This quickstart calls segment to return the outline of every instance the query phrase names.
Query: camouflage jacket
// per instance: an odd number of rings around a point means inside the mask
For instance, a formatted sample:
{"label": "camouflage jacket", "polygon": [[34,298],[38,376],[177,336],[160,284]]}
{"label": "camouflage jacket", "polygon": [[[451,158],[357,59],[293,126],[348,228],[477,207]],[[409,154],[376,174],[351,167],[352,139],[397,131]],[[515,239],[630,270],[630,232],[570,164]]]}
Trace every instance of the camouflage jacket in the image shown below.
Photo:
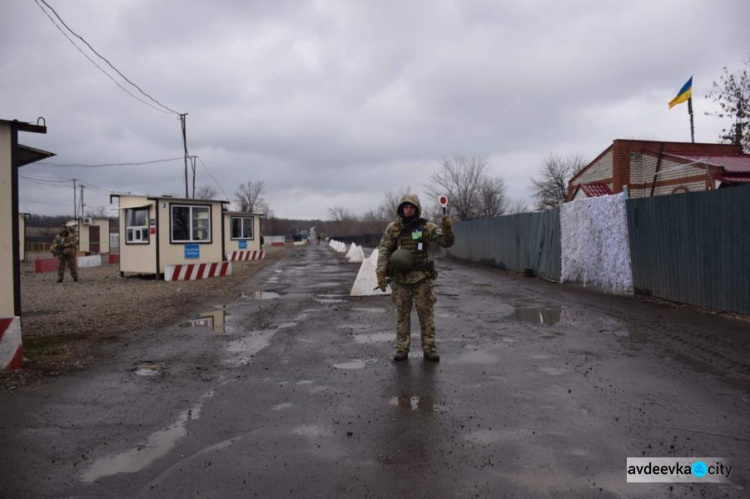
{"label": "camouflage jacket", "polygon": [[[414,255],[415,269],[405,274],[397,274],[393,276],[396,282],[406,284],[414,284],[432,276],[432,272],[429,267],[430,263],[428,251],[431,242],[446,248],[452,246],[455,241],[451,225],[446,230],[442,229],[437,225],[423,218],[418,218],[421,211],[421,207],[418,197],[413,194],[407,194],[402,199],[397,211],[399,218],[388,225],[378,248],[379,253],[376,273],[385,276],[388,272],[388,265],[391,254],[398,248],[409,250]],[[413,221],[407,222],[401,215],[402,206],[406,203],[412,204],[417,207],[417,215]]]}
{"label": "camouflage jacket", "polygon": [[77,236],[69,232],[66,236],[59,234],[55,237],[52,243],[51,253],[58,257],[74,255],[78,244]]}

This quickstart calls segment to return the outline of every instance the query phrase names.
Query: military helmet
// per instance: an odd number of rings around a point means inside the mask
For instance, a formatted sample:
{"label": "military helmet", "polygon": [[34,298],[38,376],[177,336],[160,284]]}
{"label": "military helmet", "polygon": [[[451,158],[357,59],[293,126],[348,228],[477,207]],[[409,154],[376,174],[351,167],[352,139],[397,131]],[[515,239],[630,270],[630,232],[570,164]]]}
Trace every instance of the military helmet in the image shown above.
{"label": "military helmet", "polygon": [[390,257],[390,263],[394,271],[398,273],[406,273],[414,269],[414,259],[412,253],[405,249],[396,249]]}

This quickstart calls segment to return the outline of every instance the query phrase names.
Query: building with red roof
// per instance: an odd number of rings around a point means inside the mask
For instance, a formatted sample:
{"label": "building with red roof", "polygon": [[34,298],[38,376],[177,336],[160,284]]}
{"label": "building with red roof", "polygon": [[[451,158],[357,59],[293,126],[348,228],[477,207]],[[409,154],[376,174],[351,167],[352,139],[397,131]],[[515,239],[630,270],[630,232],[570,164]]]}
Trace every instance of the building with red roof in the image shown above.
{"label": "building with red roof", "polygon": [[750,155],[743,153],[741,146],[729,144],[713,144],[631,140],[616,139],[609,147],[569,181],[566,200],[620,193],[627,189],[629,197],[636,198],[719,189],[750,183]]}

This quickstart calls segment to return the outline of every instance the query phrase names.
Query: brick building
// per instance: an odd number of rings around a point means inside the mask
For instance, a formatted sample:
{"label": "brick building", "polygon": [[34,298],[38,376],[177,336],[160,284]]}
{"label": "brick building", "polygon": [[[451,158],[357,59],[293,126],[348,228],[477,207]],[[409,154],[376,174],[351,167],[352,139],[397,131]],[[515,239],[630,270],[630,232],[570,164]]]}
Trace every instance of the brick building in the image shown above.
{"label": "brick building", "polygon": [[736,145],[630,140],[616,139],[609,147],[569,181],[567,193],[567,200],[621,192],[627,187],[629,197],[636,198],[715,189],[750,183],[750,155],[743,153],[741,147]]}

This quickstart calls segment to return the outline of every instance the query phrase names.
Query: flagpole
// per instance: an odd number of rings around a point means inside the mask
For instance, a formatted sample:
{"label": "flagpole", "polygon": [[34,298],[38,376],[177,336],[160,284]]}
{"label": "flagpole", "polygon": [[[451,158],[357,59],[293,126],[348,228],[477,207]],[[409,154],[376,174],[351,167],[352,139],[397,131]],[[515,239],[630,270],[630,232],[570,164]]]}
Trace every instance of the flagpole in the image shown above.
{"label": "flagpole", "polygon": [[694,135],[694,124],[693,117],[692,102],[692,98],[688,98],[688,110],[690,118],[691,140],[692,144],[693,143],[695,142]]}

